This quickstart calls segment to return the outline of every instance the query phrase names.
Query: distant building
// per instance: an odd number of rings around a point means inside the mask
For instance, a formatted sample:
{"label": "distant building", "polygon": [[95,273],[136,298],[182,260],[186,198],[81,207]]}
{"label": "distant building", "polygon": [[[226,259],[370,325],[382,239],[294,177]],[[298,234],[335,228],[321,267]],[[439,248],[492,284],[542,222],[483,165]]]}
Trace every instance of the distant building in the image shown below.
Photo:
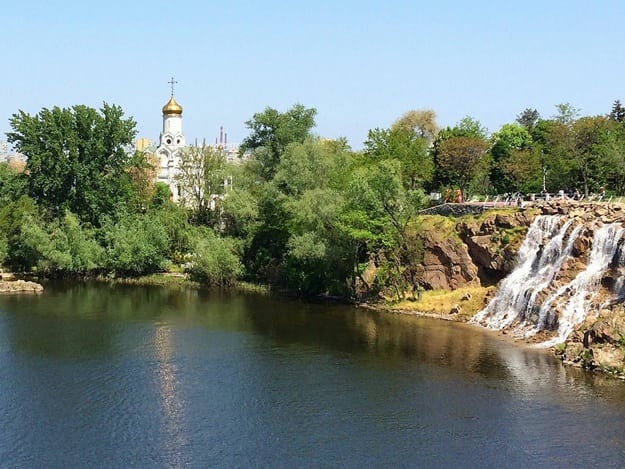
{"label": "distant building", "polygon": [[25,168],[27,157],[20,153],[9,153],[9,146],[8,142],[4,141],[0,141],[0,163],[6,163],[10,166],[21,171]]}
{"label": "distant building", "polygon": [[0,140],[0,162],[7,162],[9,157],[8,150],[8,143],[5,141]]}
{"label": "distant building", "polygon": [[135,145],[134,150],[141,152],[146,151],[154,150],[155,149],[155,145],[153,141],[151,139],[147,138],[140,138],[135,141]]}

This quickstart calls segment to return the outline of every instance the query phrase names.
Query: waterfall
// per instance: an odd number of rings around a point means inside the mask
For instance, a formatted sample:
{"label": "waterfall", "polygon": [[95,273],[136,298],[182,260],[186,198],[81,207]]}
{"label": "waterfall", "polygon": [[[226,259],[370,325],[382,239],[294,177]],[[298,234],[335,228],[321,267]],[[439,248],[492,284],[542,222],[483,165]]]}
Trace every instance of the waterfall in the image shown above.
{"label": "waterfall", "polygon": [[503,280],[495,296],[484,310],[479,312],[472,321],[494,329],[504,329],[516,322],[524,320],[526,312],[534,306],[529,302],[534,297],[538,286],[547,279],[551,279],[555,273],[553,267],[562,263],[561,246],[565,234],[572,223],[568,222],[561,227],[559,225],[561,217],[540,215],[530,227],[524,241],[519,249],[517,266],[511,274]]}
{"label": "waterfall", "polygon": [[574,278],[570,283],[559,288],[543,302],[539,312],[540,320],[539,328],[545,328],[554,323],[555,306],[560,305],[560,313],[557,319],[558,327],[557,336],[543,344],[548,347],[564,341],[573,330],[575,326],[584,320],[588,312],[592,307],[592,301],[596,298],[600,285],[602,275],[608,268],[616,255],[620,240],[625,230],[618,224],[610,224],[603,226],[596,230],[594,237],[587,267]]}
{"label": "waterfall", "polygon": [[[618,224],[610,224],[596,228],[586,268],[571,281],[553,291],[554,285],[565,261],[570,258],[574,243],[584,226],[580,223],[576,227],[573,219],[563,222],[562,216],[538,216],[530,227],[518,254],[517,267],[501,284],[497,292],[485,309],[476,314],[471,322],[493,329],[509,329],[514,336],[527,338],[542,330],[556,330],[556,337],[543,344],[548,346],[564,341],[576,325],[584,320],[599,289],[602,275],[616,258],[620,265],[625,265],[625,249],[619,250],[619,242],[625,230]],[[618,283],[615,287],[616,294],[625,295],[625,286]]]}
{"label": "waterfall", "polygon": [[625,300],[625,243],[621,243],[618,249],[618,253],[616,257],[617,261],[616,266],[618,273],[619,274],[615,284],[614,290],[617,296],[617,300],[621,301]]}

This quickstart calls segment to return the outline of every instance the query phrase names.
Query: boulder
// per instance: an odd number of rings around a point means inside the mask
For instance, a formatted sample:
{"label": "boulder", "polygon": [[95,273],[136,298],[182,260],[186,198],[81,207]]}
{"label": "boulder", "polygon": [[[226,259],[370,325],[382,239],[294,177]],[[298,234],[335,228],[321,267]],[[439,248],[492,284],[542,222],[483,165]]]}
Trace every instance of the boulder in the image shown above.
{"label": "boulder", "polygon": [[43,286],[35,282],[20,280],[10,281],[4,280],[0,280],[0,294],[15,293],[41,293],[43,290]]}

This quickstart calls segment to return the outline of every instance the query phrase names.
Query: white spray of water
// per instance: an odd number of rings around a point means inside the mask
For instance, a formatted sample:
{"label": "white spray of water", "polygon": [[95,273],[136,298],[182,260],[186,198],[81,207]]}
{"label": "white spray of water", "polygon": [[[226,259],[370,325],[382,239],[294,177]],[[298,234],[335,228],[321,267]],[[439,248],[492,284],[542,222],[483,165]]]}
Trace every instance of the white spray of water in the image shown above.
{"label": "white spray of water", "polygon": [[500,329],[507,328],[515,322],[523,321],[527,312],[533,308],[532,301],[535,297],[539,285],[550,282],[563,260],[562,251],[563,238],[571,225],[570,221],[559,227],[560,217],[554,216],[539,216],[530,227],[523,243],[519,250],[517,267],[501,284],[497,293],[485,309],[479,312],[472,321],[494,329]]}
{"label": "white spray of water", "polygon": [[554,322],[555,312],[554,305],[560,305],[560,313],[557,319],[558,325],[557,336],[542,345],[551,346],[565,341],[576,325],[580,324],[585,318],[591,307],[592,301],[596,298],[599,288],[602,275],[608,268],[617,253],[619,242],[625,230],[620,224],[610,224],[600,227],[595,233],[587,267],[581,272],[568,284],[561,287],[544,301],[539,312],[539,328],[545,328]]}
{"label": "white spray of water", "polygon": [[[584,320],[599,289],[599,285],[603,274],[617,255],[620,264],[625,264],[625,248],[619,252],[619,242],[625,230],[618,224],[605,225],[596,229],[586,269],[581,272],[569,283],[559,288],[545,299],[540,305],[537,301],[538,295],[549,287],[571,253],[574,243],[582,229],[582,224],[572,228],[574,221],[570,220],[560,226],[561,216],[539,216],[531,226],[519,251],[517,267],[501,284],[495,296],[488,305],[473,318],[472,322],[494,329],[510,329],[512,334],[528,338],[541,330],[557,328],[557,336],[541,345],[550,346],[564,341],[578,323]],[[625,283],[620,278],[615,286],[615,293],[625,295]]]}

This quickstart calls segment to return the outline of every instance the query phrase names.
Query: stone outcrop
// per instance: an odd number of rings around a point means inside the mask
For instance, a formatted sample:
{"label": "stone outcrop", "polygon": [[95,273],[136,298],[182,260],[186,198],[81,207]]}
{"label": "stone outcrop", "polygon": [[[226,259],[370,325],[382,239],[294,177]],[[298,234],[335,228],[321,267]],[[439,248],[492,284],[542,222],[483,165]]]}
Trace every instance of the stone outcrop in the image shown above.
{"label": "stone outcrop", "polygon": [[589,315],[583,323],[578,326],[565,343],[556,348],[556,353],[565,363],[588,369],[602,371],[621,378],[625,378],[625,305],[619,304],[604,309],[597,315]]}
{"label": "stone outcrop", "polygon": [[0,294],[27,293],[41,293],[43,290],[43,286],[35,282],[22,280],[16,280],[12,281],[4,280],[0,280]]}
{"label": "stone outcrop", "polygon": [[424,256],[420,282],[425,289],[455,289],[466,286],[483,286],[496,284],[513,270],[518,247],[537,212],[524,210],[518,211],[510,210],[509,213],[489,212],[476,216],[467,216],[460,218],[450,232],[442,230],[428,230],[423,234]]}
{"label": "stone outcrop", "polygon": [[480,285],[478,270],[469,253],[467,246],[456,238],[451,238],[435,231],[431,231],[424,234],[424,256],[422,266],[422,270],[419,274],[421,286],[427,289],[455,289],[467,285]]}

